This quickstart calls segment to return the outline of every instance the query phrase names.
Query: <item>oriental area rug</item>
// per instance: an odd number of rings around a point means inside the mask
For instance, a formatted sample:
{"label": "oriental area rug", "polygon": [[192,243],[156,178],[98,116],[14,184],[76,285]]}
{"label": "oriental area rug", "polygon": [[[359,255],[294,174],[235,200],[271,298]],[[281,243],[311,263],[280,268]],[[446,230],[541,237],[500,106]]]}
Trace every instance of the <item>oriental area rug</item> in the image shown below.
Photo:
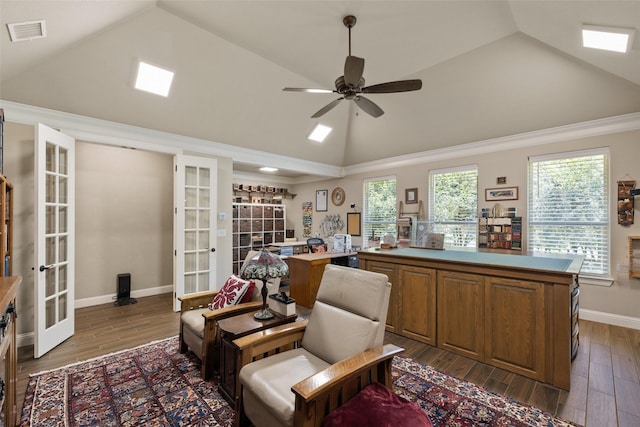
{"label": "oriental area rug", "polygon": [[[178,354],[178,338],[174,337],[168,339],[46,372],[32,375],[27,386],[20,422],[22,426],[232,426],[234,413],[217,391],[218,377],[204,382],[200,376],[200,361],[192,353]],[[488,391],[483,388],[455,378],[407,358],[395,356],[393,363],[394,391],[419,405],[427,414],[435,426],[546,426],[569,426],[573,425],[534,408]]]}

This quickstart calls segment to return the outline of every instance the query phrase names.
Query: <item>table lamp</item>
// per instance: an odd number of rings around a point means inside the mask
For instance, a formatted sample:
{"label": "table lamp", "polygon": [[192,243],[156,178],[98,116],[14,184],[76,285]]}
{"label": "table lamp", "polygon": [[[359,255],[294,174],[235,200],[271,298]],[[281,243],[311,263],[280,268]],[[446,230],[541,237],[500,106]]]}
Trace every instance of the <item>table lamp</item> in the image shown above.
{"label": "table lamp", "polygon": [[289,272],[288,265],[277,255],[273,254],[265,249],[262,249],[259,253],[250,259],[240,270],[240,276],[245,279],[260,279],[263,283],[261,291],[263,304],[262,309],[253,316],[259,320],[265,320],[273,318],[274,314],[267,309],[266,299],[267,297],[267,289],[266,282],[268,279],[286,276]]}

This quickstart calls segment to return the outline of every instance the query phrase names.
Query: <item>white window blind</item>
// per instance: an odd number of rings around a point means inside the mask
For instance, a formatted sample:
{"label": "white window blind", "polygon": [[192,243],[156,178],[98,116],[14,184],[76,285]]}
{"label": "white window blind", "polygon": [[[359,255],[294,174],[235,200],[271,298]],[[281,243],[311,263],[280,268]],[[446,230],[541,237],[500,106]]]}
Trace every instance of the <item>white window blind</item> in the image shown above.
{"label": "white window blind", "polygon": [[610,271],[609,242],[609,157],[607,148],[546,156],[533,157],[529,159],[528,250],[538,252],[586,255],[581,272],[588,275],[607,277]]}
{"label": "white window blind", "polygon": [[371,237],[380,238],[388,234],[396,236],[397,232],[396,226],[397,214],[397,197],[396,178],[392,176],[388,177],[374,178],[364,180],[363,203],[363,243],[366,243]]}
{"label": "white window blind", "polygon": [[477,240],[478,213],[477,202],[477,166],[473,165],[456,168],[433,170],[429,171],[429,219],[432,224],[432,232],[445,233],[445,245],[453,247],[475,247]]}

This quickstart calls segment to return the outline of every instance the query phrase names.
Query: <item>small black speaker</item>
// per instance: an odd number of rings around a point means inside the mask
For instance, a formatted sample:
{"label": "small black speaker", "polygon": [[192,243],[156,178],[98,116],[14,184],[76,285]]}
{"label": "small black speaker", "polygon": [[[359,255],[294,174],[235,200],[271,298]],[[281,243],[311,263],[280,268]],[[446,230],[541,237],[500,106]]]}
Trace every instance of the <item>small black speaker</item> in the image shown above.
{"label": "small black speaker", "polygon": [[117,299],[124,298],[130,298],[131,280],[131,276],[128,272],[123,274],[117,274]]}
{"label": "small black speaker", "polygon": [[119,305],[119,306],[137,303],[136,299],[130,297],[131,285],[131,274],[129,273],[117,274],[117,299],[114,305]]}

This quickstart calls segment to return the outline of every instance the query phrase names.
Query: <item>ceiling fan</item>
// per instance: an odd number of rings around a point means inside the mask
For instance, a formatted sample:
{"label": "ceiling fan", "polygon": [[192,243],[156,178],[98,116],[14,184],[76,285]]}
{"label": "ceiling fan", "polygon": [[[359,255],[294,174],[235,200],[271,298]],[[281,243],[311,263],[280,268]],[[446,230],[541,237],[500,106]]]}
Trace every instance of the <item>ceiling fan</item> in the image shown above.
{"label": "ceiling fan", "polygon": [[349,34],[349,54],[346,58],[344,70],[344,75],[339,77],[335,81],[336,90],[324,89],[300,88],[294,88],[284,87],[284,91],[304,92],[313,93],[336,93],[342,96],[326,105],[310,117],[317,118],[325,114],[337,105],[343,100],[353,100],[361,109],[375,118],[381,116],[385,112],[376,104],[361,94],[391,93],[413,91],[421,89],[423,82],[419,79],[394,81],[364,87],[365,81],[363,77],[364,65],[365,59],[351,55],[351,30],[355,25],[357,20],[355,16],[350,15],[343,18],[344,25],[348,28]]}

